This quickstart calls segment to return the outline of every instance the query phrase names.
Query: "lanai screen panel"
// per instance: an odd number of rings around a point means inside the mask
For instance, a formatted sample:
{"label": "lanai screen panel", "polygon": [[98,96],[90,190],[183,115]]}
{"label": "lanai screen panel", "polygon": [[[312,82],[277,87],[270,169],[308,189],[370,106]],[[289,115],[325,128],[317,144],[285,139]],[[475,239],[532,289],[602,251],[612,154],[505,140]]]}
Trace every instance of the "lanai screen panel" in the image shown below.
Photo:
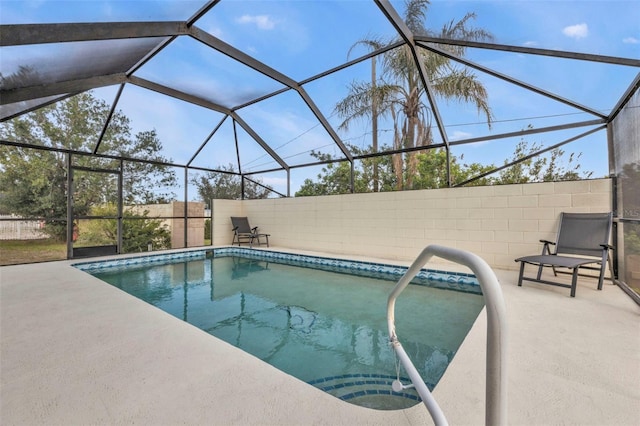
{"label": "lanai screen panel", "polygon": [[173,88],[191,95],[199,97],[216,104],[228,108],[232,108],[285,87],[282,84],[214,49],[190,37],[181,36],[165,48],[139,70],[135,75]]}
{"label": "lanai screen panel", "polygon": [[[117,84],[122,81],[96,81],[107,75],[127,80],[127,89],[140,77],[167,87],[184,94],[196,103],[209,103],[213,109],[233,109],[249,123],[270,148],[296,165],[306,164],[299,153],[311,150],[283,152],[277,142],[297,141],[310,134],[304,132],[284,138],[285,128],[274,138],[268,136],[270,126],[263,127],[248,114],[251,108],[286,94],[295,98],[296,81],[301,83],[333,129],[315,128],[327,133],[329,150],[345,158],[338,145],[356,140],[361,150],[370,145],[366,137],[370,123],[362,122],[360,131],[345,133],[337,129],[340,122],[333,113],[333,106],[347,90],[349,78],[367,80],[369,59],[342,71],[330,72],[313,81],[306,80],[371,50],[370,40],[385,43],[404,40],[388,20],[397,18],[384,3],[339,1],[329,3],[312,1],[238,2],[223,0],[219,2],[180,2],[162,1],[115,4],[110,11],[84,4],[64,8],[71,3],[57,1],[3,8],[3,23],[141,21],[186,20],[202,8],[211,8],[194,22],[196,28],[176,25],[175,31],[191,33],[180,35],[128,79],[123,73],[166,38],[72,42],[47,45],[47,57],[38,62],[44,45],[3,47],[20,50],[14,57],[38,67],[37,74],[24,67],[22,76],[3,68],[16,65],[2,59],[3,77],[8,72],[16,77],[7,81],[11,89],[2,94],[13,111],[32,106],[19,104],[36,96],[74,93],[64,84],[92,80],[87,85]],[[433,42],[421,37],[441,36],[442,28],[463,18],[466,13],[476,13],[469,26],[493,32],[495,43],[511,43],[514,52],[492,51],[490,45],[467,47],[465,56],[482,67],[506,74],[578,104],[583,103],[603,119],[615,103],[615,93],[622,92],[637,70],[637,65],[621,66],[533,55],[517,48],[566,49],[570,51],[638,58],[633,39],[623,32],[638,21],[622,1],[585,9],[590,26],[555,24],[554,32],[561,31],[566,37],[560,41],[539,29],[552,16],[567,16],[567,4],[560,2],[545,3],[548,8],[509,4],[500,7],[484,2],[468,2],[463,5],[439,2],[429,5],[427,13],[421,17],[425,27],[415,34],[420,47]],[[560,122],[571,114],[595,115],[492,76],[469,65],[457,65],[462,69],[471,69],[487,87],[490,104],[495,115],[492,129],[480,120],[472,121],[473,106],[460,104],[435,93],[434,113],[441,113],[447,138],[451,141],[493,136],[522,129],[526,121],[539,128]],[[228,44],[236,57],[254,58],[265,66],[249,67],[212,48],[219,40]],[[597,15],[599,7],[602,13],[615,9],[619,19],[615,28],[608,28]],[[618,34],[619,43],[597,44],[603,37],[591,37],[606,29]],[[197,133],[198,142],[180,148],[193,149],[190,155],[180,154],[181,161],[189,161],[208,133]],[[171,115],[155,115],[156,126],[165,127],[167,122],[180,123]],[[401,18],[405,16],[405,2],[393,0],[392,4]],[[286,91],[253,104],[251,99],[275,91]],[[269,109],[273,115],[287,115],[275,101]],[[338,80],[343,89],[342,93],[324,93]],[[389,137],[389,127],[382,123],[381,138]],[[531,39],[521,29],[537,28]],[[35,93],[35,86],[44,81],[43,92]],[[439,129],[430,121],[433,135],[439,135]],[[505,99],[518,101],[519,111]],[[240,159],[239,166],[256,161]],[[227,147],[233,153],[235,148],[233,140]],[[597,99],[606,106],[595,105],[592,99]],[[216,116],[208,130],[220,119]],[[27,84],[22,91],[16,84]]]}
{"label": "lanai screen panel", "polygon": [[[131,84],[127,84],[124,89],[117,105],[117,112],[125,116],[130,123],[131,137],[147,136],[150,132],[154,134],[161,146],[160,150],[156,152],[165,161],[175,164],[186,165],[214,127],[222,115],[218,112]],[[143,160],[149,160],[147,151],[142,150],[124,154],[124,156]],[[118,152],[118,148],[104,143],[98,150],[98,154],[111,154]]]}
{"label": "lanai screen panel", "polygon": [[387,39],[397,36],[394,29],[373,1],[335,1],[327,2],[323,0],[299,1],[284,1],[252,2],[222,1],[214,6],[207,14],[197,21],[196,25],[237,48],[250,54],[258,60],[297,81],[308,78],[363,54],[363,50],[359,48],[350,58],[348,54],[350,48],[361,39],[369,37],[379,37]]}
{"label": "lanai screen panel", "polygon": [[152,37],[120,40],[106,40],[7,46],[0,48],[1,63],[0,71],[4,77],[2,90],[18,89],[27,87],[108,75],[126,72],[141,59],[164,38]]}
{"label": "lanai screen panel", "polygon": [[0,105],[0,120],[4,120],[21,114],[28,111],[58,100],[67,96],[67,94],[63,94],[61,95],[56,95],[25,101],[21,101],[4,105]]}
{"label": "lanai screen panel", "polygon": [[[366,100],[358,101],[358,97],[354,95],[357,86],[359,93],[366,93],[372,84],[372,63],[369,59],[335,72],[328,76],[305,83],[304,88],[316,102],[318,107],[344,143],[365,149],[371,145],[371,128],[372,116],[369,104],[370,99],[365,95]],[[366,104],[361,116],[350,120],[347,126],[342,126],[343,122],[348,119],[348,115],[344,115],[337,107],[342,103],[350,104],[355,108],[362,104]],[[386,129],[390,127],[389,115],[380,114],[378,118],[380,125],[379,138],[388,139]],[[383,77],[381,67],[382,58],[379,54],[376,58],[377,64],[377,73],[376,80],[378,84],[382,84]],[[385,144],[380,142],[380,146]]]}
{"label": "lanai screen panel", "polygon": [[171,21],[186,20],[204,4],[203,0],[160,0],[99,2],[95,1],[60,0],[46,0],[37,2],[27,1],[12,1],[10,7],[3,3],[2,18],[3,24],[31,24],[54,23],[99,22],[142,22],[167,20]]}
{"label": "lanai screen panel", "polygon": [[[238,112],[248,124],[258,132],[265,141],[287,164],[292,166],[320,161],[311,152],[323,155],[330,155],[334,158],[344,159],[344,155],[336,143],[302,98],[296,91],[290,90],[239,110]],[[264,155],[260,158],[247,164],[251,171],[267,170],[270,159]]]}
{"label": "lanai screen panel", "polygon": [[[77,152],[92,153],[98,142],[100,134],[106,122],[110,107],[108,103],[102,101],[94,102],[93,92],[89,91],[65,99],[54,105],[16,117],[0,125],[0,137],[6,140],[34,146],[61,149],[67,149]],[[77,110],[84,111],[80,118],[76,114]],[[89,111],[90,106],[94,108]]]}

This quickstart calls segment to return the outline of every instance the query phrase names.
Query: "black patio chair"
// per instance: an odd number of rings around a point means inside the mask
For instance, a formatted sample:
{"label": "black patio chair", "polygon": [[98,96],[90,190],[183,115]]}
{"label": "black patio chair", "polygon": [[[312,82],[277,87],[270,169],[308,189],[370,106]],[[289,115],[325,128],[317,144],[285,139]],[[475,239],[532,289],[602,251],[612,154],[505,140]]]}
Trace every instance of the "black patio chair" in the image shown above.
{"label": "black patio chair", "polygon": [[232,245],[236,244],[239,246],[243,243],[248,243],[251,248],[255,241],[259,245],[263,245],[261,238],[265,238],[267,247],[269,247],[269,238],[270,234],[258,233],[258,226],[251,228],[247,217],[231,217],[234,235]]}
{"label": "black patio chair", "polygon": [[[571,297],[575,297],[578,275],[594,277],[592,275],[579,274],[579,269],[589,269],[599,271],[598,280],[598,290],[602,289],[607,259],[613,278],[613,271],[608,250],[614,249],[609,243],[610,232],[612,224],[612,213],[562,213],[556,241],[539,240],[544,244],[541,255],[527,256],[515,259],[516,262],[521,262],[518,283],[521,287],[524,280],[571,288]],[[541,279],[543,267],[552,267],[555,276],[564,271],[559,271],[555,268],[568,268],[573,272],[563,272],[572,274],[572,285]],[[525,264],[538,265],[538,272],[536,278],[523,276]],[[551,250],[551,246],[555,247],[554,253]]]}

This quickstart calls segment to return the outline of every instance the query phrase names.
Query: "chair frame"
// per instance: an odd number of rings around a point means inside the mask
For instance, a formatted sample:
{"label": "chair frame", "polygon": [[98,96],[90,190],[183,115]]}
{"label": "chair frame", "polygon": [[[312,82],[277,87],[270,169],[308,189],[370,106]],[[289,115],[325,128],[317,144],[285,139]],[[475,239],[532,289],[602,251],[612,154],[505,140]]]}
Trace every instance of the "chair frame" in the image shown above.
{"label": "chair frame", "polygon": [[265,237],[267,247],[269,247],[269,238],[270,234],[262,233],[258,233],[258,227],[250,227],[247,217],[231,217],[234,235],[232,245],[239,245],[248,243],[250,248],[252,248],[255,241],[261,246],[263,243],[260,238]]}
{"label": "chair frame", "polygon": [[[582,276],[594,278],[594,275],[579,274],[580,268],[599,271],[597,289],[602,290],[607,260],[608,262],[612,279],[614,275],[613,266],[611,261],[610,252],[614,247],[608,244],[612,226],[612,213],[562,213],[555,243],[548,240],[539,240],[544,245],[540,255],[520,257],[514,260],[520,263],[518,286],[522,286],[522,280],[563,287],[571,289],[570,296],[575,297],[578,276]],[[587,225],[584,229],[589,229],[589,225],[598,227],[606,224],[606,228],[600,230],[603,234],[599,244],[574,241],[564,235],[570,231],[563,232],[563,225],[575,220]],[[572,280],[570,285],[554,281],[547,280],[540,278],[544,267],[551,267],[556,278],[558,273],[572,274]],[[525,264],[530,264],[538,267],[536,278],[524,276]],[[572,272],[560,271],[556,268],[568,268]],[[551,252],[551,245],[555,248],[555,252]],[[596,264],[600,266],[589,266]]]}

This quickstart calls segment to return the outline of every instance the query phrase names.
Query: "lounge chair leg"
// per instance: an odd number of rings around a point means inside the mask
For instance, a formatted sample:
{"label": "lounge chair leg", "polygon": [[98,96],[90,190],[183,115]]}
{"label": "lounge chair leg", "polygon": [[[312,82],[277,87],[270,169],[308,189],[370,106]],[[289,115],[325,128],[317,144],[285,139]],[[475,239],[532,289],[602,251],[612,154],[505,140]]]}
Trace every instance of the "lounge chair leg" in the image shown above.
{"label": "lounge chair leg", "polygon": [[609,251],[607,254],[607,257],[608,261],[611,277],[612,283],[616,283],[615,282],[616,277],[614,273],[613,264],[611,260],[611,256]]}
{"label": "lounge chair leg", "polygon": [[522,286],[522,282],[523,274],[524,270],[525,262],[520,262],[520,270],[519,275],[518,286]]}
{"label": "lounge chair leg", "polygon": [[541,278],[542,273],[543,269],[543,265],[541,263],[538,267],[537,280],[540,280]]}
{"label": "lounge chair leg", "polygon": [[[601,266],[598,283],[597,290],[602,290],[603,286],[604,277],[605,273],[605,266],[603,263]],[[606,259],[605,257],[605,261],[606,263]]]}
{"label": "lounge chair leg", "polygon": [[606,268],[606,264],[604,263],[608,262],[611,276],[612,283],[615,283],[615,278],[614,274],[613,267],[610,257],[610,254],[607,250],[607,254],[603,255],[603,259],[601,264],[601,268],[599,278],[597,290],[602,290],[603,286],[605,272]]}
{"label": "lounge chair leg", "polygon": [[573,297],[575,297],[576,290],[577,284],[577,280],[579,267],[573,269],[572,280],[571,288],[571,292],[570,296]]}

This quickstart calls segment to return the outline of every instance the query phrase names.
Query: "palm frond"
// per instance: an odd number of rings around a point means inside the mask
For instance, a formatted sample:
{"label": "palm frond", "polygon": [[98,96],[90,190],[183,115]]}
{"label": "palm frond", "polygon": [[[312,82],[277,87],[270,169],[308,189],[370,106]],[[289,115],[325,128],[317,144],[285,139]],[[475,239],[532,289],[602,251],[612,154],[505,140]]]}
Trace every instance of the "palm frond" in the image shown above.
{"label": "palm frond", "polygon": [[386,41],[380,37],[372,36],[367,36],[355,42],[350,48],[347,54],[347,59],[351,56],[352,51],[359,46],[363,46],[370,51],[374,51],[382,48],[391,42]]}
{"label": "palm frond", "polygon": [[405,0],[406,10],[404,20],[409,29],[416,34],[423,34],[426,30],[424,24],[426,17],[427,11],[430,1],[428,0]]}
{"label": "palm frond", "polygon": [[349,94],[335,106],[334,112],[343,118],[343,122],[339,125],[339,130],[347,130],[352,121],[371,116],[373,103],[375,100],[378,110],[378,116],[384,116],[390,113],[389,109],[396,98],[402,95],[403,88],[399,86],[387,84],[382,80],[374,86],[369,82],[365,82],[353,81],[350,85]]}
{"label": "palm frond", "polygon": [[439,78],[433,81],[433,87],[438,95],[446,99],[454,99],[461,102],[475,104],[479,114],[484,114],[490,127],[493,119],[493,115],[488,102],[488,94],[486,89],[473,73],[466,70],[452,69]]}
{"label": "palm frond", "polygon": [[[473,13],[467,13],[463,18],[457,21],[453,20],[444,25],[441,30],[440,37],[449,39],[475,41],[492,41],[494,38],[492,34],[485,30],[480,28],[468,27],[470,21],[475,20],[477,14]],[[460,56],[464,55],[466,48],[463,46],[446,45],[440,47],[457,55]]]}

